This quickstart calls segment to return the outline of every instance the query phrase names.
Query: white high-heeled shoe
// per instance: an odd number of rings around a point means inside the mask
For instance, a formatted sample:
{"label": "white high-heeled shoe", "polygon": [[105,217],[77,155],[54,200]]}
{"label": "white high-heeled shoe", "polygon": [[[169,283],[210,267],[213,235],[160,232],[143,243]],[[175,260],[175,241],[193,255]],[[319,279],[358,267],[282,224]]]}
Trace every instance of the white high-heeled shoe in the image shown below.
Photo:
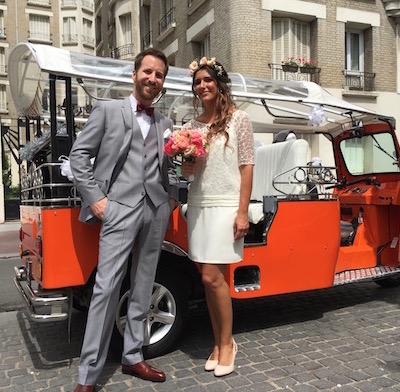
{"label": "white high-heeled shoe", "polygon": [[218,360],[213,360],[211,359],[212,355],[213,354],[211,354],[205,364],[205,367],[204,367],[206,371],[214,371],[218,364]]}
{"label": "white high-heeled shoe", "polygon": [[238,348],[236,343],[234,339],[233,340],[233,355],[231,364],[226,366],[224,365],[217,365],[214,370],[214,376],[219,377],[227,375],[233,372],[235,368],[235,358],[238,351]]}

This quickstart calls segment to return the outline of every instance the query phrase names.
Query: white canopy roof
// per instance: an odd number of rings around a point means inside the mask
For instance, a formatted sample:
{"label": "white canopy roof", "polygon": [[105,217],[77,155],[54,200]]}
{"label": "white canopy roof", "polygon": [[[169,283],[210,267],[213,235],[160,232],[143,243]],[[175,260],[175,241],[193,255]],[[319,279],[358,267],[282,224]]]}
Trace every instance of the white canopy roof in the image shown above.
{"label": "white canopy roof", "polygon": [[[232,92],[238,107],[248,112],[252,120],[255,132],[267,132],[291,129],[306,133],[327,132],[333,134],[339,134],[347,124],[357,120],[372,121],[380,116],[373,112],[336,98],[315,83],[291,81],[271,80],[244,76],[240,74],[230,73]],[[43,95],[47,87],[50,74],[60,77],[71,78],[72,84],[96,99],[118,99],[126,97],[132,89],[132,80],[133,62],[93,56],[69,51],[51,46],[27,43],[20,43],[12,51],[9,57],[9,78],[12,95],[19,115],[35,117],[43,114]],[[157,103],[158,109],[173,119],[178,127],[194,116],[192,105],[191,79],[187,69],[170,67],[164,86],[167,92]],[[394,125],[394,118],[389,119]]]}

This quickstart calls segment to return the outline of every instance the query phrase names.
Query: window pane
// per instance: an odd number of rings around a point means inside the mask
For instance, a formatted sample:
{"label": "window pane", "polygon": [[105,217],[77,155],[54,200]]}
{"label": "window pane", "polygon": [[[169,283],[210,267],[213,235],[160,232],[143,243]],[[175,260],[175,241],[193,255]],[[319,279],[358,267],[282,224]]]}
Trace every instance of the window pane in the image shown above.
{"label": "window pane", "polygon": [[211,56],[210,51],[210,34],[207,34],[204,38],[204,39],[201,43],[201,57],[206,56],[204,57],[209,57]]}
{"label": "window pane", "polygon": [[0,110],[5,110],[7,109],[6,94],[6,86],[2,85],[0,85]]}
{"label": "window pane", "polygon": [[48,16],[36,15],[32,14],[28,17],[30,17],[29,24],[30,34],[30,38],[32,38],[50,40],[50,29],[49,18]]}
{"label": "window pane", "polygon": [[273,57],[273,62],[279,64],[284,60],[290,57],[303,57],[308,59],[310,55],[310,27],[307,23],[299,21],[295,19],[287,18],[274,18],[273,20],[272,33]]}
{"label": "window pane", "polygon": [[360,39],[359,34],[351,33],[350,36],[350,48],[351,66],[351,70],[360,70],[360,61],[359,63],[360,55],[359,41]]}
{"label": "window pane", "polygon": [[131,22],[131,14],[125,14],[120,17],[121,28],[122,32],[122,38],[123,44],[128,44],[132,43],[131,32],[132,27]]}
{"label": "window pane", "polygon": [[340,149],[347,168],[350,173],[354,175],[363,175],[377,173],[384,173],[399,172],[400,170],[396,153],[396,147],[392,135],[388,133],[379,133],[381,134],[367,135],[360,138],[344,140],[340,143]]}

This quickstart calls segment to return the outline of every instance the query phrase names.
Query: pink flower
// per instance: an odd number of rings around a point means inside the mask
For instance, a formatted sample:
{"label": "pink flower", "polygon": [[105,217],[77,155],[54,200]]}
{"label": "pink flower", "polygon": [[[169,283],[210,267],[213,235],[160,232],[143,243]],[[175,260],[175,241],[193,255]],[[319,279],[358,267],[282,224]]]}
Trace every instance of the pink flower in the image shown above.
{"label": "pink flower", "polygon": [[194,74],[198,69],[199,65],[197,61],[196,62],[195,60],[191,62],[189,66],[189,70],[190,74]]}
{"label": "pink flower", "polygon": [[184,129],[186,130],[174,131],[170,138],[163,148],[166,154],[173,157],[179,155],[183,156],[185,158],[205,156],[207,154],[209,146],[208,141],[206,135],[194,130]]}
{"label": "pink flower", "polygon": [[207,65],[208,60],[207,57],[202,57],[200,60],[200,65],[202,66]]}

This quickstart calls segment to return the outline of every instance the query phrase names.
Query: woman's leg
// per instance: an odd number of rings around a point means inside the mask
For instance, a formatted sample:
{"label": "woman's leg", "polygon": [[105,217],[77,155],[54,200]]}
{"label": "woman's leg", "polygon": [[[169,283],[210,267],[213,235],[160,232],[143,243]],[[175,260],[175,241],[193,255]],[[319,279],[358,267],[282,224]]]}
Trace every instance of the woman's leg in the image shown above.
{"label": "woman's leg", "polygon": [[228,284],[226,283],[224,275],[226,267],[225,265],[204,264],[202,267],[202,278],[206,293],[206,298],[215,340],[215,345],[212,359],[218,359],[213,356],[218,354],[219,365],[227,366],[232,363],[233,351],[232,329],[233,319],[232,302]]}

